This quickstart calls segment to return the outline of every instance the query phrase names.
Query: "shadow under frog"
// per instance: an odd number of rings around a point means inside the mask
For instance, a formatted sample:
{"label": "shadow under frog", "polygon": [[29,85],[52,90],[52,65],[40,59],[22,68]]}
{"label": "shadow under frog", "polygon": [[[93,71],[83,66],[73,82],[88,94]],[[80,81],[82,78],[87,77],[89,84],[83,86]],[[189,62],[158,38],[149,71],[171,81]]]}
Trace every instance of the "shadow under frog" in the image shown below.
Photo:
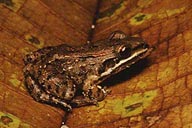
{"label": "shadow under frog", "polygon": [[[71,112],[73,107],[79,107],[89,105],[97,105],[98,102],[103,100],[108,95],[110,91],[101,85],[105,80],[118,73],[124,70],[124,69],[128,69],[137,62],[147,57],[151,52],[153,48],[152,48],[140,38],[136,37],[130,37],[120,31],[114,31],[108,38],[94,43],[88,44],[83,45],[79,47],[74,47],[63,44],[56,46],[46,47],[33,52],[27,55],[24,59],[25,66],[24,69],[25,84],[30,94],[36,101],[53,105],[62,107],[65,111]],[[66,126],[63,121],[62,127]]]}
{"label": "shadow under frog", "polygon": [[129,68],[125,69],[118,73],[114,75],[113,75],[102,82],[101,85],[103,87],[108,86],[106,87],[113,86],[114,86],[121,83],[125,82],[127,80],[132,79],[130,78],[134,77],[139,74],[146,68],[150,65],[151,65],[151,61],[149,59],[145,58],[140,60]]}

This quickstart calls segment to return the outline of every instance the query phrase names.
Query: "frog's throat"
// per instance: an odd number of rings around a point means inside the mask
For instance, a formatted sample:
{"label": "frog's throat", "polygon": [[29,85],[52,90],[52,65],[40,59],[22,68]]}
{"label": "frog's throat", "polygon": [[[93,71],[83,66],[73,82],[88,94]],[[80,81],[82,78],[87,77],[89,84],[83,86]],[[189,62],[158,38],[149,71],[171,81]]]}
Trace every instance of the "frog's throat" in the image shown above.
{"label": "frog's throat", "polygon": [[129,61],[130,61],[136,57],[137,57],[143,54],[144,53],[145,53],[150,50],[148,48],[144,48],[146,49],[143,49],[134,53],[129,57],[120,61],[118,61],[120,62],[114,65],[116,66],[114,66],[111,68],[110,68],[101,74],[101,77],[104,77],[110,75],[108,74],[112,74],[113,71],[118,68],[122,65],[128,62]]}

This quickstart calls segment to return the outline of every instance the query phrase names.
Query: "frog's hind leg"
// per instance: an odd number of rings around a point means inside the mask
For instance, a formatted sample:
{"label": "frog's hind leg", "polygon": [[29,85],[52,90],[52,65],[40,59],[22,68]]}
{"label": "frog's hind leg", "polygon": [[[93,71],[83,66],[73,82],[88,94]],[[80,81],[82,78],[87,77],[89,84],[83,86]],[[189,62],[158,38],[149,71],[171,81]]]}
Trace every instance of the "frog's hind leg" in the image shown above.
{"label": "frog's hind leg", "polygon": [[58,105],[64,108],[65,109],[67,109],[67,111],[71,111],[72,110],[71,106],[64,101],[58,98],[43,91],[43,89],[39,87],[39,85],[34,81],[30,75],[26,76],[25,80],[25,84],[27,87],[29,91],[29,92],[31,95],[36,101],[49,104]]}

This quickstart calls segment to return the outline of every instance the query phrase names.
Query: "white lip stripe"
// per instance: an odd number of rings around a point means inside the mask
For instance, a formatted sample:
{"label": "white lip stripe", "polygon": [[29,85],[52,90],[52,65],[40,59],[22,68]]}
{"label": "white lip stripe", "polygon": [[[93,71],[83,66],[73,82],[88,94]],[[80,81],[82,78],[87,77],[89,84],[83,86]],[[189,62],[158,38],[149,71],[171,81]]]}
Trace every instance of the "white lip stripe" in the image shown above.
{"label": "white lip stripe", "polygon": [[149,49],[145,48],[147,49],[144,49],[140,51],[135,53],[131,56],[129,58],[122,60],[114,66],[115,67],[110,68],[106,71],[101,74],[101,77],[109,75],[111,72],[123,64],[130,60],[138,55],[147,51]]}

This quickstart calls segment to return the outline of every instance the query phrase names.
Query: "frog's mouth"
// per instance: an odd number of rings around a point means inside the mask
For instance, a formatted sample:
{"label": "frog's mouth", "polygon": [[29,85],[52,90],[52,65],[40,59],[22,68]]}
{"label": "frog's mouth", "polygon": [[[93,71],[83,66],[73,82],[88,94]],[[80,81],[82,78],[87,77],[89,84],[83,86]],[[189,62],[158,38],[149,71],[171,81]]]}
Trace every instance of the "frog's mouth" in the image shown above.
{"label": "frog's mouth", "polygon": [[126,58],[121,60],[112,67],[108,69],[100,75],[100,79],[104,79],[108,77],[107,76],[117,73],[121,71],[126,68],[128,68],[135,63],[140,60],[148,56],[149,54],[150,56],[150,54],[153,49],[154,48],[144,48],[136,50],[130,55],[130,56]]}

